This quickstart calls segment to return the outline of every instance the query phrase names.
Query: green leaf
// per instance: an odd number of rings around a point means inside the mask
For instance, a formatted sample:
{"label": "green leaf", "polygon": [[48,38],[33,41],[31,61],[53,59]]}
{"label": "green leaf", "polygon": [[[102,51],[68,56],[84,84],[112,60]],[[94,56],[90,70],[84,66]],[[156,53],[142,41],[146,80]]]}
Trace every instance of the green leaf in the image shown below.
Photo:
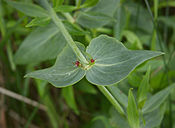
{"label": "green leaf", "polygon": [[76,8],[75,6],[67,5],[61,5],[59,6],[54,8],[55,11],[58,12],[71,12],[77,9]]}
{"label": "green leaf", "polygon": [[[40,27],[35,30],[28,35],[24,41],[23,41],[15,55],[15,57],[14,59],[16,64],[23,64],[36,63],[47,60],[54,59],[57,57],[57,56],[63,49],[66,45],[67,43],[65,39],[59,30],[55,25],[56,24],[50,24],[44,27]],[[75,25],[72,24],[68,22],[64,22],[65,27],[68,29],[69,33],[73,34],[74,35],[84,35],[86,32],[81,29],[80,29]],[[38,17],[37,19],[39,20]]]}
{"label": "green leaf", "polygon": [[158,18],[158,20],[162,22],[168,26],[174,28],[175,28],[175,23],[174,25],[175,20],[175,16],[163,17],[164,16]]}
{"label": "green leaf", "polygon": [[49,84],[45,81],[39,80],[35,80],[35,81],[37,85],[36,88],[37,86],[37,90],[41,101],[47,108],[46,114],[47,113],[50,120],[51,124],[53,127],[54,128],[58,128],[59,123],[59,119],[60,119],[56,110],[57,110],[55,106],[53,101],[52,100],[51,96],[50,95],[49,89],[46,87],[48,87],[47,84]]}
{"label": "green leaf", "polygon": [[149,90],[149,79],[151,68],[149,67],[146,73],[141,82],[139,87],[137,96],[138,98],[137,103],[138,101],[138,105],[141,109],[142,108],[147,98],[147,94]]}
{"label": "green leaf", "polygon": [[164,114],[166,110],[166,105],[165,104],[161,106],[160,107],[149,113],[144,114],[143,116],[146,124],[144,125],[143,123],[142,126],[144,128],[155,128],[159,126],[160,126],[161,123],[164,116]]}
{"label": "green leaf", "polygon": [[164,54],[160,52],[149,51],[143,50],[129,50],[125,48],[123,44],[115,39],[104,35],[102,35],[92,40],[86,51],[87,51],[87,53],[91,55],[94,60],[95,58],[95,63],[86,73],[86,77],[88,81],[96,85],[111,85],[119,82],[128,76],[128,74],[132,71],[139,65],[145,61],[152,58]]}
{"label": "green leaf", "polygon": [[107,24],[111,21],[114,21],[113,16],[119,2],[119,0],[99,0],[99,1],[95,6],[91,8],[86,11],[78,13],[78,15],[76,19],[76,22],[83,26],[83,27],[90,28],[96,28],[101,27]]}
{"label": "green leaf", "polygon": [[[104,128],[111,128],[111,126],[107,117],[100,115],[102,116],[97,116],[92,119],[93,124],[94,123],[97,123],[97,121],[100,121],[101,124],[103,124]],[[97,128],[97,127],[98,126],[94,125],[91,127],[92,128],[94,127],[93,126],[95,126],[94,128]],[[100,126],[100,128],[101,128],[101,127]]]}
{"label": "green leaf", "polygon": [[83,4],[82,6],[81,4],[81,8],[84,8],[93,6],[97,4],[99,0],[86,0]]}
{"label": "green leaf", "polygon": [[85,92],[91,94],[97,94],[97,90],[96,90],[95,86],[94,86],[90,83],[84,78],[82,80],[75,85],[75,87],[83,92]]}
{"label": "green leaf", "polygon": [[114,86],[109,86],[108,88],[113,96],[118,100],[120,104],[122,104],[126,109],[128,105],[128,99],[126,95],[116,86],[118,85],[112,85]]}
{"label": "green leaf", "polygon": [[132,93],[132,89],[129,90],[128,99],[128,105],[127,109],[128,121],[131,127],[134,128],[141,128],[139,126],[140,124],[139,119],[139,115],[136,104],[135,99]]}
{"label": "green leaf", "polygon": [[175,84],[172,84],[172,85],[162,90],[149,98],[146,102],[142,110],[144,112],[142,113],[147,113],[152,111],[159,107],[165,100],[168,96],[170,94],[171,90],[175,88]]}
{"label": "green leaf", "polygon": [[162,54],[161,52],[145,51],[137,50],[139,51],[133,51],[126,49],[122,43],[118,41],[114,38],[103,35],[100,36],[92,40],[90,44],[86,50],[87,54],[91,56],[94,60],[95,58],[95,63],[93,64],[90,63],[84,67],[76,67],[74,63],[77,59],[75,55],[70,47],[66,45],[60,54],[60,51],[56,62],[56,63],[53,67],[39,71],[37,71],[27,75],[27,76],[31,77],[45,80],[51,83],[57,87],[63,87],[74,84],[76,82],[82,79],[86,72],[86,77],[88,81],[96,85],[111,85],[118,82],[127,77],[130,72],[140,64],[145,61],[151,58],[158,56]]}
{"label": "green leaf", "polygon": [[105,25],[111,21],[113,21],[115,20],[111,17],[107,15],[101,13],[93,12],[80,12],[76,20],[77,20],[78,23],[84,27],[89,28],[96,28],[101,27]]}
{"label": "green leaf", "polygon": [[115,15],[114,16],[117,21],[114,25],[113,28],[114,33],[114,37],[119,40],[123,39],[122,38],[122,32],[126,26],[127,20],[127,15],[126,10],[123,5],[122,3],[117,9]]}
{"label": "green leaf", "polygon": [[7,3],[18,10],[29,16],[34,17],[47,17],[48,15],[47,11],[44,10],[44,9],[37,5],[31,3],[23,2],[17,2],[9,0],[6,0]]}
{"label": "green leaf", "polygon": [[[82,68],[78,67],[74,64],[77,60],[77,58],[76,56],[68,44],[67,44],[65,48],[61,51],[57,57],[56,63],[51,67],[46,69],[40,70],[33,72],[29,73],[24,77],[30,77],[45,80],[47,81],[56,87],[64,87],[75,84],[75,83],[79,81],[84,77],[85,73],[85,72]],[[78,47],[83,50],[84,48],[84,46],[83,46],[78,43],[77,42]]]}
{"label": "green leaf", "polygon": [[31,19],[33,20],[29,22],[31,23],[28,23],[25,27],[39,26],[45,26],[49,24],[50,20],[50,18],[48,17],[37,17],[33,19]]}
{"label": "green leaf", "polygon": [[175,1],[171,0],[173,1],[163,1],[159,3],[159,8],[164,8],[168,6],[171,7],[175,7]]}
{"label": "green leaf", "polygon": [[117,111],[113,108],[111,108],[109,114],[110,112],[110,119],[109,119],[111,123],[114,128],[130,128],[130,127],[126,118],[123,116]]}
{"label": "green leaf", "polygon": [[142,44],[140,40],[137,35],[133,32],[128,30],[124,30],[122,33],[122,36],[126,37],[126,38],[131,45],[132,49],[133,48],[143,49]]}
{"label": "green leaf", "polygon": [[71,35],[76,35],[81,36],[86,34],[89,33],[85,31],[78,26],[79,25],[73,24],[67,21],[63,21],[64,24],[66,28],[69,32]]}
{"label": "green leaf", "polygon": [[74,110],[74,111],[78,116],[79,113],[76,103],[74,95],[73,87],[71,86],[67,87],[66,87],[62,89],[62,94],[67,104],[70,108]]}
{"label": "green leaf", "polygon": [[64,37],[62,35],[60,31],[56,28],[54,24],[50,24],[47,26],[38,28],[28,35],[26,39],[23,41],[15,55],[15,57],[14,59],[16,64],[22,64],[35,63],[43,61],[50,59],[55,59],[58,54],[59,53],[63,50],[66,45],[66,41]]}
{"label": "green leaf", "polygon": [[128,79],[128,83],[133,87],[138,87],[140,84],[142,78],[141,78],[139,73],[137,72],[133,72],[135,71],[131,72],[127,78]]}

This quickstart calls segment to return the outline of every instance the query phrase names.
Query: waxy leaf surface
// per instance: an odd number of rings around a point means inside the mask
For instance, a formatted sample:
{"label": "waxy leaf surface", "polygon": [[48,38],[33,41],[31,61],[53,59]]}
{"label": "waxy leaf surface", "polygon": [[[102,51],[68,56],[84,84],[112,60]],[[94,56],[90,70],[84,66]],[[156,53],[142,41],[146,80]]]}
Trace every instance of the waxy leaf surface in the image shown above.
{"label": "waxy leaf surface", "polygon": [[107,24],[112,21],[114,21],[113,17],[114,13],[115,12],[117,7],[118,7],[120,1],[118,0],[99,0],[97,4],[91,8],[88,9],[83,11],[83,12],[78,13],[78,17],[76,18],[76,22],[83,26],[83,27],[90,28],[96,28],[101,27]]}
{"label": "waxy leaf surface", "polygon": [[[85,74],[85,71],[77,66],[73,63],[77,61],[77,57],[76,56],[72,50],[69,46],[68,43],[64,49],[63,49],[61,53],[59,53],[56,61],[55,65],[49,68],[32,72],[26,75],[26,77],[29,77],[36,78],[48,81],[48,82],[57,87],[64,87],[69,85],[73,85],[74,84],[83,78]],[[79,44],[79,48],[84,49],[84,47],[83,46]]]}
{"label": "waxy leaf surface", "polygon": [[54,59],[63,49],[66,45],[67,44],[65,39],[62,35],[60,31],[56,28],[54,24],[50,24],[47,26],[38,28],[30,34],[26,38],[22,43],[22,44],[16,53],[14,59],[16,64],[22,64],[35,63],[43,61],[50,59]]}
{"label": "waxy leaf surface", "polygon": [[[27,76],[31,77],[45,80],[49,82],[57,87],[61,87],[65,86],[72,85],[82,79],[86,73],[86,77],[89,82],[96,85],[111,85],[118,82],[127,77],[130,72],[140,64],[145,61],[151,58],[158,56],[162,54],[161,52],[145,51],[137,50],[139,51],[132,51],[127,49],[122,43],[118,41],[114,38],[103,35],[100,36],[92,40],[90,44],[87,48],[86,50],[87,54],[91,56],[91,57],[96,61],[92,64],[87,65],[88,68],[82,67],[78,67],[73,64],[77,61],[77,57],[76,56],[72,50],[67,44],[58,55],[56,62],[56,63],[53,67],[28,74]],[[81,49],[81,51],[84,51],[80,45],[78,45]]]}
{"label": "waxy leaf surface", "polygon": [[47,17],[48,15],[47,11],[46,11],[42,8],[39,6],[35,4],[24,2],[18,2],[10,0],[6,0],[7,3],[18,10],[29,16],[34,17]]}
{"label": "waxy leaf surface", "polygon": [[87,72],[86,77],[88,81],[96,85],[111,85],[118,82],[127,77],[129,73],[133,70],[140,64],[147,60],[160,55],[163,53],[159,52],[150,51],[142,50],[129,50],[120,42],[113,38],[103,35],[100,36],[92,40],[89,46],[86,51],[91,55],[94,60],[95,58],[95,63]]}

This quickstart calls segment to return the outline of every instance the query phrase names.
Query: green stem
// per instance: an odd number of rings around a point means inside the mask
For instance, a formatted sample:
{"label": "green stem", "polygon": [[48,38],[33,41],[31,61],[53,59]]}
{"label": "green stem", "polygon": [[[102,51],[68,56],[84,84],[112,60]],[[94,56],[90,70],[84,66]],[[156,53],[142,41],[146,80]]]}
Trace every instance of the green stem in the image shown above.
{"label": "green stem", "polygon": [[40,1],[43,3],[48,10],[53,21],[55,23],[62,33],[69,45],[72,49],[80,61],[84,64],[88,64],[87,60],[86,59],[77,46],[68,32],[64,26],[62,22],[58,17],[57,15],[51,7],[47,1],[48,0],[44,0]]}
{"label": "green stem", "polygon": [[[87,60],[86,59],[77,46],[68,32],[61,21],[56,14],[47,1],[48,0],[42,0],[41,2],[43,3],[49,12],[51,17],[53,21],[57,26],[60,30],[64,36],[66,40],[75,53],[76,55],[83,64],[88,64]],[[102,86],[97,86],[102,93],[106,96],[109,101],[113,104],[117,111],[123,115],[125,114],[124,111],[120,105],[116,100],[106,88]]]}
{"label": "green stem", "polygon": [[9,61],[12,71],[15,71],[16,70],[16,66],[13,60],[13,54],[10,42],[10,39],[7,43],[7,53]]}
{"label": "green stem", "polygon": [[75,21],[73,17],[68,13],[62,13],[68,20],[69,21],[72,23],[75,23]]}
{"label": "green stem", "polygon": [[120,114],[125,115],[124,111],[120,105],[117,101],[107,89],[106,87],[102,86],[97,86],[99,89],[106,97],[111,103]]}
{"label": "green stem", "polygon": [[79,8],[81,4],[81,1],[83,0],[76,0],[76,4],[77,8]]}

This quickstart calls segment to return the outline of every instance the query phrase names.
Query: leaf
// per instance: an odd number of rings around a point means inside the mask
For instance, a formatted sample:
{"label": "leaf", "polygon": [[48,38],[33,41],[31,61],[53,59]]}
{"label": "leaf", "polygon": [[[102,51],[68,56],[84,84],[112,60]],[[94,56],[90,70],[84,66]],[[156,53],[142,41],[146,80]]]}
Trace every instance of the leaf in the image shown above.
{"label": "leaf", "polygon": [[111,16],[111,18],[114,14],[116,10],[116,9],[118,6],[120,2],[120,0],[99,0],[99,1],[95,6],[88,10],[90,11],[99,13],[103,13],[105,15]]}
{"label": "leaf", "polygon": [[56,110],[57,110],[55,106],[54,105],[54,101],[53,103],[52,99],[50,95],[50,92],[47,90],[50,90],[46,87],[48,87],[47,84],[49,84],[45,81],[39,80],[35,80],[35,81],[37,85],[36,88],[37,86],[37,90],[41,101],[47,108],[46,114],[47,113],[50,120],[51,124],[53,127],[53,128],[57,128],[59,124],[59,119],[60,119]]}
{"label": "leaf", "polygon": [[164,1],[166,2],[163,1],[159,3],[159,8],[163,8],[168,6],[171,7],[175,7],[175,1]]}
{"label": "leaf", "polygon": [[59,6],[54,8],[55,11],[58,12],[71,12],[77,9],[76,8],[75,6],[67,5],[59,5]]}
{"label": "leaf", "polygon": [[26,39],[23,41],[15,55],[15,57],[14,59],[16,64],[22,64],[35,63],[50,59],[54,59],[63,49],[66,45],[66,41],[64,37],[63,37],[61,33],[54,24],[50,24],[47,26],[38,28],[28,35]]}
{"label": "leaf", "polygon": [[97,94],[97,90],[96,90],[95,86],[94,86],[90,83],[84,78],[74,86],[77,87],[77,89],[82,90],[80,91],[85,92],[91,94]]}
{"label": "leaf", "polygon": [[73,24],[67,21],[63,21],[64,24],[66,28],[69,32],[71,35],[76,35],[81,36],[86,34],[89,33],[85,31],[78,26],[79,25]]}
{"label": "leaf", "polygon": [[128,99],[128,105],[127,109],[128,121],[131,127],[134,128],[140,128],[139,125],[140,125],[139,120],[139,115],[136,104],[135,99],[132,93],[132,89],[129,90]]}
{"label": "leaf", "polygon": [[[107,117],[103,116],[97,116],[93,118],[92,121],[92,122],[97,123],[97,121],[100,121],[100,124],[101,122],[104,126],[104,128],[111,128],[111,126]],[[94,128],[98,128],[96,127],[94,127]],[[94,125],[93,124],[93,126],[94,126]],[[92,127],[92,128],[93,128],[93,127]]]}
{"label": "leaf", "polygon": [[[74,62],[78,61],[76,56],[72,50],[69,46],[68,43],[64,49],[59,54],[57,57],[56,63],[51,67],[46,69],[35,71],[27,74],[25,77],[30,77],[40,79],[47,81],[56,87],[64,87],[75,84],[75,83],[79,81],[84,77],[85,73],[85,72],[82,68],[75,66]],[[83,46],[78,43],[77,42],[78,47],[83,50],[84,48]]]}
{"label": "leaf", "polygon": [[[57,57],[57,56],[63,49],[66,45],[67,42],[59,30],[55,25],[56,24],[50,24],[44,27],[40,27],[36,29],[27,36],[20,46],[18,50],[15,55],[15,57],[14,59],[16,64],[23,64],[36,63],[47,60],[54,59]],[[65,27],[66,27],[69,32],[70,33],[74,35],[84,35],[86,32],[83,30],[79,29],[76,25],[72,25],[72,24],[68,22],[64,22]]]}
{"label": "leaf", "polygon": [[34,17],[47,17],[48,15],[47,11],[44,10],[44,9],[37,5],[31,3],[21,2],[17,2],[9,0],[6,0],[7,3],[18,10],[29,16]]}
{"label": "leaf", "polygon": [[96,28],[101,27],[107,24],[111,21],[116,21],[113,18],[113,16],[119,2],[119,0],[99,0],[99,1],[95,6],[91,8],[86,11],[78,13],[78,15],[76,19],[76,22],[83,26],[83,27],[90,28]]}
{"label": "leaf", "polygon": [[142,110],[144,114],[145,113],[152,112],[153,111],[161,105],[165,100],[168,96],[170,94],[171,90],[175,88],[175,84],[173,84],[168,87],[155,94],[148,99],[145,104]]}
{"label": "leaf", "polygon": [[111,85],[118,82],[127,77],[130,72],[140,64],[145,61],[151,58],[158,56],[162,54],[161,52],[145,51],[132,51],[125,48],[122,44],[122,43],[113,38],[103,35],[102,35],[98,37],[92,40],[92,41],[86,50],[87,54],[91,56],[95,60],[94,64],[89,63],[89,64],[84,67],[76,67],[74,63],[77,59],[74,53],[70,47],[66,45],[62,51],[58,56],[57,59],[56,63],[53,67],[46,69],[30,73],[26,76],[40,79],[45,80],[57,87],[64,87],[70,85],[72,85],[82,79],[85,74],[88,81],[96,85]]}
{"label": "leaf", "polygon": [[175,23],[174,25],[175,20],[175,16],[165,17],[161,16],[163,17],[159,17],[158,20],[162,22],[168,26],[174,28],[175,28]]}
{"label": "leaf", "polygon": [[78,23],[84,27],[89,28],[97,28],[107,24],[108,22],[113,21],[115,20],[111,17],[101,13],[93,12],[80,12],[76,20],[77,20]]}
{"label": "leaf", "polygon": [[81,8],[82,8],[90,7],[95,5],[100,1],[98,0],[86,0],[83,4],[82,6],[81,4]]}
{"label": "leaf", "polygon": [[67,104],[70,108],[74,110],[74,111],[78,116],[79,113],[76,103],[74,95],[73,87],[71,86],[67,87],[66,87],[62,89],[62,94]]}
{"label": "leaf", "polygon": [[134,49],[135,47],[139,49],[143,49],[142,44],[140,40],[137,35],[133,32],[128,30],[124,30],[122,33],[122,36],[126,37],[126,38],[131,45],[132,48],[134,45]]}
{"label": "leaf", "polygon": [[162,106],[149,113],[144,114],[143,116],[145,120],[146,123],[144,127],[142,123],[142,126],[144,128],[154,128],[160,126],[161,123],[164,116],[164,114],[166,110],[166,109],[165,105]]}
{"label": "leaf", "polygon": [[122,104],[126,109],[128,105],[128,99],[126,95],[116,86],[118,85],[112,85],[114,86],[109,86],[108,88],[113,96],[118,100],[120,104]]}
{"label": "leaf", "polygon": [[137,72],[133,72],[135,71],[131,72],[127,78],[128,79],[128,83],[132,86],[134,87],[138,87],[140,84],[142,78],[141,78],[139,73]]}
{"label": "leaf", "polygon": [[118,110],[117,112],[114,108],[111,108],[110,111],[110,119],[109,119],[111,123],[111,125],[115,128],[130,128],[130,127],[126,118],[119,113],[118,114]]}
{"label": "leaf", "polygon": [[123,4],[121,4],[117,9],[114,15],[114,18],[118,21],[114,24],[113,29],[114,33],[114,37],[119,40],[123,39],[122,38],[122,32],[126,26],[127,20],[127,19],[126,15],[127,17],[126,10],[123,6]]}
{"label": "leaf", "polygon": [[143,78],[138,89],[138,95],[137,93],[138,101],[137,99],[138,105],[141,109],[143,107],[145,102],[147,98],[147,94],[149,90],[149,78],[151,69],[149,66],[145,76]]}
{"label": "leaf", "polygon": [[132,71],[139,65],[145,61],[152,58],[164,54],[160,52],[149,51],[143,50],[129,50],[125,48],[123,44],[115,39],[104,35],[102,35],[92,40],[86,51],[87,53],[91,55],[94,60],[95,58],[95,63],[90,69],[86,71],[86,77],[88,81],[96,85],[111,85],[119,82],[128,76],[128,74]]}
{"label": "leaf", "polygon": [[48,17],[37,17],[33,19],[31,19],[33,20],[29,22],[31,23],[28,23],[25,27],[39,26],[42,26],[40,27],[48,25],[50,21],[50,18]]}
{"label": "leaf", "polygon": [[[141,5],[137,3],[129,1],[127,2],[126,2],[125,6],[131,15],[130,14],[129,28],[130,28],[134,30],[142,30],[142,31],[150,34],[151,36],[153,28],[153,24],[149,13],[147,9],[146,9]],[[144,34],[141,35],[144,36]],[[139,8],[139,12],[138,10]]]}

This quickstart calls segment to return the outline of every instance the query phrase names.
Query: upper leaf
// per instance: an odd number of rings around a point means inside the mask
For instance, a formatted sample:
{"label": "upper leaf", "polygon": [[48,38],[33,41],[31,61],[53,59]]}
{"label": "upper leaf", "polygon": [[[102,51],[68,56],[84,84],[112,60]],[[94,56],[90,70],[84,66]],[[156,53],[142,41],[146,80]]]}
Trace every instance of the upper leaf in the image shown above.
{"label": "upper leaf", "polygon": [[131,127],[132,128],[140,128],[139,125],[140,125],[139,118],[139,114],[135,100],[134,96],[131,89],[129,90],[128,99],[128,104],[127,111],[128,121]]}
{"label": "upper leaf", "polygon": [[[77,22],[84,27],[89,28],[96,28],[101,27],[105,25],[111,21],[111,18],[113,21],[113,16],[119,2],[119,0],[99,0],[99,1],[96,5],[89,9],[88,10],[88,11],[81,12],[79,13],[77,18],[76,19]],[[96,2],[94,1],[96,0],[91,1],[89,0],[86,2],[92,2],[93,4],[93,1]]]}
{"label": "upper leaf", "polygon": [[78,17],[77,18],[77,22],[84,27],[89,28],[97,28],[102,26],[106,24],[110,21],[114,20],[113,18],[109,16],[102,13],[92,12],[80,12]]}
{"label": "upper leaf", "polygon": [[31,23],[28,23],[25,27],[39,26],[43,26],[41,27],[48,25],[50,21],[50,17],[37,17],[33,19],[29,22]]}
{"label": "upper leaf", "polygon": [[[66,41],[64,37],[61,33],[57,27],[55,27],[55,24],[50,24],[44,27],[40,27],[35,30],[28,35],[24,41],[23,41],[15,55],[15,57],[14,59],[16,64],[22,64],[35,63],[47,60],[56,58],[57,56],[63,49],[66,45],[67,42]],[[87,32],[85,32],[77,27],[75,24],[72,24],[68,22],[64,22],[64,24],[68,31],[73,35],[83,35]],[[32,23],[30,24],[29,22],[28,26],[32,25],[36,25],[38,23],[34,24]],[[36,19],[38,19],[37,17]],[[41,19],[40,17],[39,19]]]}
{"label": "upper leaf", "polygon": [[87,0],[82,4],[84,5],[81,5],[82,8],[89,7],[93,6],[97,4],[99,0]]}
{"label": "upper leaf", "polygon": [[50,24],[47,26],[38,28],[34,31],[25,39],[20,47],[16,53],[14,59],[16,64],[23,64],[34,63],[50,59],[56,58],[56,57],[63,49],[66,45],[66,41],[64,37],[62,35],[60,31],[56,28],[54,24]]}
{"label": "upper leaf", "polygon": [[138,98],[137,101],[139,107],[142,108],[147,98],[147,94],[149,90],[149,82],[151,69],[150,66],[149,67],[146,73],[141,82],[138,90],[137,97]]}
{"label": "upper leaf", "polygon": [[7,0],[6,1],[7,3],[15,8],[20,11],[29,16],[34,17],[47,17],[48,15],[47,11],[46,11],[42,8],[41,7],[31,3],[22,2],[18,2]]}
{"label": "upper leaf", "polygon": [[54,8],[55,11],[58,12],[71,12],[75,10],[77,8],[75,6],[67,5],[61,5],[59,6]]}
{"label": "upper leaf", "polygon": [[151,98],[147,100],[142,110],[144,114],[145,113],[151,112],[160,106],[165,100],[168,96],[170,94],[171,90],[175,88],[175,84],[172,84],[172,85],[162,90],[151,97],[149,97]]}
{"label": "upper leaf", "polygon": [[[52,84],[56,87],[65,87],[71,85],[72,85],[80,80],[84,77],[85,73],[85,71],[79,67],[78,67],[73,63],[77,61],[77,57],[76,56],[68,44],[67,44],[59,55],[58,56],[55,65],[51,67],[46,69],[40,70],[33,72],[27,74],[26,77],[38,78],[39,79],[45,80]],[[84,47],[82,45],[78,44],[79,48],[81,48],[83,51]]]}
{"label": "upper leaf", "polygon": [[164,53],[144,50],[129,50],[120,42],[113,38],[103,35],[100,36],[92,40],[86,51],[91,55],[94,60],[95,58],[95,64],[88,70],[87,71],[86,77],[88,81],[96,85],[111,85],[118,82],[127,77],[129,73],[133,70],[140,64],[147,60],[152,58],[163,54]]}

